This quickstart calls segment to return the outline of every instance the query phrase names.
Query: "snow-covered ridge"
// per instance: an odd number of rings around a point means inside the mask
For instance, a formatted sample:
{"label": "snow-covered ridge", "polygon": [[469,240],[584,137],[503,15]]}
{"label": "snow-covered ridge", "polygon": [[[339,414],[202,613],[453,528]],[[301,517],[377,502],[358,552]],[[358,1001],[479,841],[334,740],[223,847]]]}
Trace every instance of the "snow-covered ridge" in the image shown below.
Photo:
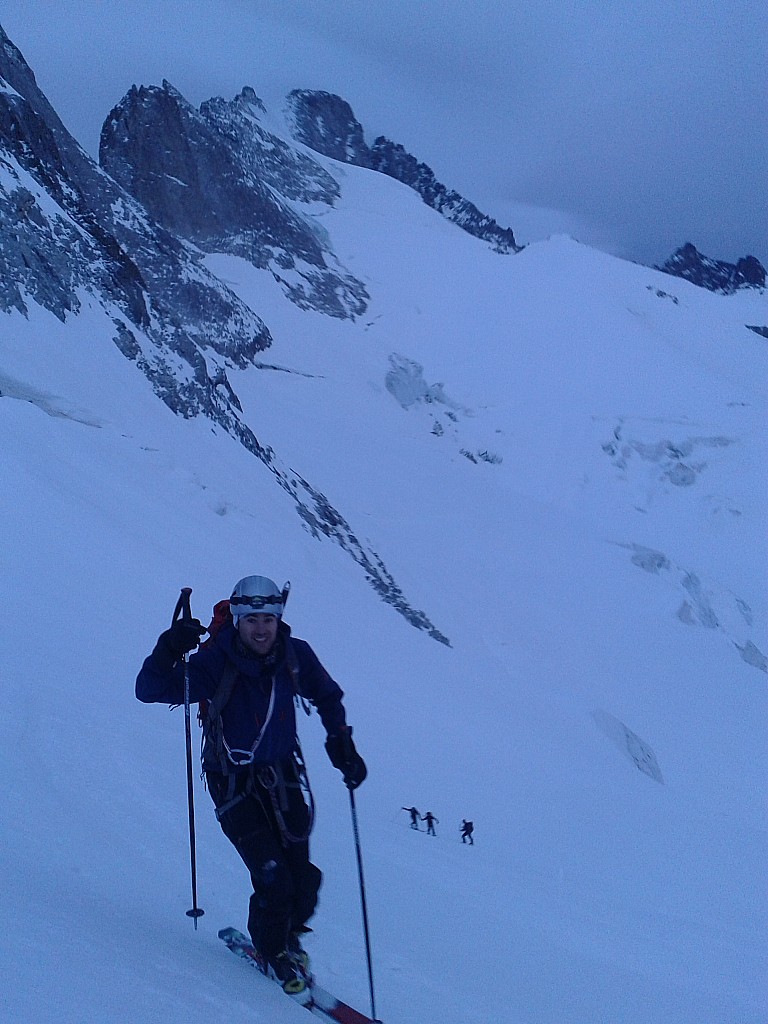
{"label": "snow-covered ridge", "polygon": [[505,254],[520,251],[512,230],[500,226],[463,196],[439,182],[430,167],[405,150],[403,146],[380,135],[369,148],[365,141],[363,128],[347,102],[340,97],[323,91],[293,90],[286,99],[286,122],[294,138],[316,151],[335,160],[370,168],[392,177],[407,185],[420,195],[424,202],[447,219],[473,236],[488,242],[495,252]]}
{"label": "snow-covered ridge", "polygon": [[[269,268],[174,237],[103,172],[82,166],[48,111],[48,151],[35,136],[0,156],[0,282],[12,281],[23,303],[0,310],[0,593],[8,624],[0,652],[3,900],[0,946],[7,1020],[131,1023],[288,1024],[309,1016],[233,958],[215,936],[220,926],[245,926],[250,885],[240,862],[223,837],[194,765],[200,927],[191,928],[183,714],[137,703],[134,675],[171,616],[181,586],[192,586],[192,609],[203,621],[245,572],[293,581],[287,619],[339,681],[369,776],[357,795],[379,1016],[392,1024],[465,1024],[468,1016],[492,1024],[757,1024],[765,1019],[765,814],[768,620],[765,491],[768,347],[750,325],[768,324],[767,296],[758,288],[722,295],[556,236],[504,258],[427,206],[410,187],[370,169],[307,153],[339,186],[332,202],[293,200],[368,294],[366,312],[352,320],[298,306]],[[369,1002],[348,794],[326,757],[319,718],[300,715],[299,729],[318,809],[311,851],[325,878],[308,948],[321,983],[364,1011]],[[269,350],[217,349],[209,331],[222,321],[212,298],[239,308],[269,331]],[[74,252],[95,247],[70,292],[56,272],[54,243],[70,239]],[[135,325],[116,267],[132,259],[149,325]],[[200,314],[183,315],[173,296],[182,270],[200,298]],[[436,837],[408,828],[408,805],[437,816]],[[74,297],[69,310],[52,311],[35,279]],[[201,402],[194,415],[172,407],[174,395]],[[474,821],[474,847],[460,842],[461,820]],[[489,936],[496,956],[489,984]]]}

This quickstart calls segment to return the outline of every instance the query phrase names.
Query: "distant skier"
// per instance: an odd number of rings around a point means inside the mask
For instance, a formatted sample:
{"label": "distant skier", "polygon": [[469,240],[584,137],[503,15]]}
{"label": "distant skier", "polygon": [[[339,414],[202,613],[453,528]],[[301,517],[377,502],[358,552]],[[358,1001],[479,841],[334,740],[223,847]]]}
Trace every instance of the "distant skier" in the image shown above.
{"label": "distant skier", "polygon": [[403,807],[400,809],[406,810],[411,815],[411,820],[410,827],[414,829],[419,830],[420,812],[414,807]]}
{"label": "distant skier", "polygon": [[463,844],[468,840],[470,845],[475,845],[472,836],[474,827],[472,821],[463,820],[460,829]]}
{"label": "distant skier", "polygon": [[423,816],[421,820],[426,821],[427,825],[427,834],[431,835],[436,836],[436,833],[434,827],[435,824],[439,823],[439,821],[431,812],[427,812],[426,816]]}

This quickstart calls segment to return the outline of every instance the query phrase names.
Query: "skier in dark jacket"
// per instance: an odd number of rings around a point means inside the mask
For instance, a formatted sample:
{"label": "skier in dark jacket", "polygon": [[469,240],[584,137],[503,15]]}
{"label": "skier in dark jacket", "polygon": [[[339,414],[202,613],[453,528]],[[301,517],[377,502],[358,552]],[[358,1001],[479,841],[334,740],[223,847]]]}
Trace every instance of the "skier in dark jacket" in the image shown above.
{"label": "skier in dark jacket", "polygon": [[427,823],[427,834],[431,835],[436,836],[434,825],[440,822],[431,812],[426,812],[428,813],[421,818]]}
{"label": "skier in dark jacket", "polygon": [[[249,870],[253,887],[247,928],[271,975],[287,987],[298,985],[309,964],[298,938],[315,909],[322,872],[309,860],[309,836],[313,819],[302,792],[306,777],[297,744],[294,697],[315,705],[327,734],[325,750],[351,790],[365,780],[367,769],[354,745],[342,702],[343,692],[323,667],[308,642],[294,638],[282,617],[286,593],[267,577],[248,576],[238,582],[230,600],[231,619],[187,661],[191,703],[201,702],[204,735],[203,767],[219,823]],[[184,701],[184,656],[196,648],[205,629],[197,619],[178,620],[160,636],[153,651],[145,661],[136,681],[136,696],[140,701],[178,704]]]}
{"label": "skier in dark jacket", "polygon": [[462,843],[464,843],[468,840],[470,845],[474,845],[473,837],[472,836],[474,828],[473,823],[464,819],[460,828]]}
{"label": "skier in dark jacket", "polygon": [[410,827],[414,829],[419,830],[419,826],[420,814],[418,810],[414,807],[406,808],[408,807],[402,807],[402,809],[408,811],[411,817]]}

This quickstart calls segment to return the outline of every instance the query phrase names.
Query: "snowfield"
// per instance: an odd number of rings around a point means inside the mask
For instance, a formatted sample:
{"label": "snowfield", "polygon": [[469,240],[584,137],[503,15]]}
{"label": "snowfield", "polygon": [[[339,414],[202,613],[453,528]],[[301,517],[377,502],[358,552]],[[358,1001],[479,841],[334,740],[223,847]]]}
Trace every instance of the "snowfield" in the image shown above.
{"label": "snowfield", "polygon": [[[378,1016],[389,1024],[762,1024],[768,1017],[766,866],[766,432],[768,343],[745,324],[768,324],[768,299],[755,291],[725,298],[558,237],[502,257],[440,218],[405,187],[379,174],[316,157],[341,184],[342,199],[317,219],[343,265],[364,282],[372,303],[355,323],[291,305],[272,276],[230,255],[207,256],[205,263],[264,320],[275,341],[258,367],[226,370],[256,438],[332,503],[451,646],[414,627],[371,589],[360,566],[329,539],[312,536],[269,470],[218,426],[175,417],[113,343],[110,312],[82,293],[82,311],[64,323],[30,303],[30,316],[0,314],[1,588],[6,626],[0,656],[2,703],[2,1021],[68,1024],[302,1021],[307,1013],[236,960],[216,937],[219,927],[245,925],[249,887],[245,870],[217,826],[203,783],[195,783],[200,927],[192,925],[182,712],[136,702],[133,679],[186,585],[200,619],[249,572],[293,582],[286,617],[340,683],[369,778],[357,794],[369,903]],[[366,1013],[370,1008],[348,797],[324,752],[320,719],[300,717],[301,738],[318,807],[312,857],[325,875],[308,947],[319,982]],[[410,830],[403,804],[438,817],[437,837]],[[474,848],[459,841],[462,818],[475,822]]]}

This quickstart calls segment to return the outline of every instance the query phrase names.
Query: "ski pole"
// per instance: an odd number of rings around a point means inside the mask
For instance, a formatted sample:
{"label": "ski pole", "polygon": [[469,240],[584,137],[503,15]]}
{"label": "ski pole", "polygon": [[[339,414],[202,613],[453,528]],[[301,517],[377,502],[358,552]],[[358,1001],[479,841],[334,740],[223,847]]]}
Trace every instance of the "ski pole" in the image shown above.
{"label": "ski pole", "polygon": [[[195,930],[197,930],[197,919],[204,914],[204,910],[200,909],[197,904],[197,882],[193,784],[192,761],[189,671],[187,654],[184,654],[184,695],[186,764],[191,876],[193,907],[185,913],[193,919]],[[191,588],[186,587],[181,590],[172,621],[176,622],[180,613],[183,621],[192,619],[190,603]]]}
{"label": "ski pole", "polygon": [[364,878],[362,857],[357,815],[353,788],[349,788],[350,805],[358,868],[362,913],[368,970],[371,1010],[371,1018],[378,1024],[382,1024],[376,1016],[375,1005],[373,973],[367,910],[366,894]]}

